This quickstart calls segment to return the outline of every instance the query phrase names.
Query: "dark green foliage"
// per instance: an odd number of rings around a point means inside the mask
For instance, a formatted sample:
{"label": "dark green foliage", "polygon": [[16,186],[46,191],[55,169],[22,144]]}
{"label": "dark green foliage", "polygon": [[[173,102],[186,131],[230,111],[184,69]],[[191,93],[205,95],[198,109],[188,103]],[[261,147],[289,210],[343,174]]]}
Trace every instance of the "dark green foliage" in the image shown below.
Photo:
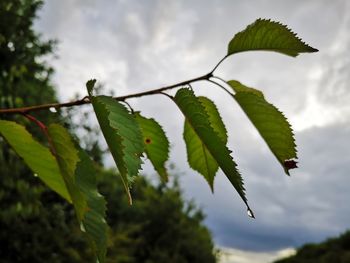
{"label": "dark green foliage", "polygon": [[53,192],[43,187],[41,196],[34,196],[32,189],[22,189],[26,191],[27,199],[22,197],[17,207],[0,212],[0,245],[1,247],[0,252],[1,262],[5,263],[24,262],[22,263],[33,262],[52,262],[57,263],[64,262],[71,263],[88,262],[93,256],[92,252],[88,246],[85,238],[78,227],[75,215],[71,205],[64,201],[57,199],[57,195]]}
{"label": "dark green foliage", "polygon": [[[76,217],[71,205],[42,183],[15,153],[4,140],[0,139],[0,262],[64,262],[73,263],[84,262],[93,257],[86,245],[85,239],[81,234],[76,222]],[[0,0],[0,108],[17,107],[25,105],[32,105],[56,101],[55,92],[50,83],[52,70],[47,64],[36,61],[42,61],[43,56],[51,54],[54,46],[54,41],[43,42],[38,34],[34,32],[32,26],[36,13],[42,4],[42,1],[30,0],[23,1],[17,0]],[[40,129],[20,115],[0,116],[26,125],[35,138],[47,144],[47,140]],[[56,121],[60,118],[46,110],[35,114],[42,122]]]}
{"label": "dark green foliage", "polygon": [[[54,41],[49,41],[45,42],[40,39],[38,34],[34,32],[32,26],[37,11],[43,2],[41,1],[0,0],[0,108],[16,107],[26,105],[32,105],[44,103],[50,101],[56,101],[55,92],[53,88],[50,84],[50,80],[52,69],[44,63],[38,63],[42,57],[51,53],[54,45]],[[47,194],[48,189],[42,185],[42,184],[9,146],[6,142],[0,139],[0,209],[2,213],[1,218],[2,229],[12,229],[8,224],[13,220],[24,220],[33,213],[35,214],[42,210],[39,200],[42,194]],[[44,137],[41,130],[34,125],[27,125],[30,123],[23,116],[17,115],[1,116],[1,117],[19,122],[26,125],[28,129],[37,140],[47,142]],[[36,114],[43,122],[54,120],[57,121],[58,118],[44,111]],[[56,193],[52,193],[51,195],[60,200]],[[16,217],[16,210],[18,213]]]}
{"label": "dark green foliage", "polygon": [[129,207],[127,196],[123,193],[123,189],[113,173],[109,172],[105,172],[101,178],[101,186],[100,190],[108,201],[107,213],[108,223],[111,227],[110,246],[107,256],[107,262],[113,263],[118,262],[175,262],[179,263],[184,262],[216,262],[213,245],[208,230],[203,224],[204,217],[201,211],[196,208],[193,203],[188,203],[183,201],[179,187],[175,180],[174,186],[167,186],[163,183],[156,186],[151,185],[145,178],[139,177],[136,181],[131,192],[133,196],[133,206]]}
{"label": "dark green foliage", "polygon": [[[205,262],[216,262],[213,245],[209,231],[203,224],[204,215],[192,203],[184,202],[178,185],[168,186],[161,184],[153,186],[145,179],[141,177],[136,181],[132,189],[135,204],[131,207],[115,172],[101,171],[99,175],[100,191],[108,201],[108,208],[107,221],[110,226],[109,243],[106,262]],[[16,262],[65,262],[69,263],[88,262],[95,262],[92,252],[77,223],[74,208],[62,199],[58,199],[56,193],[46,191],[44,185],[41,198],[35,200],[37,209],[31,210],[25,207],[0,212],[0,247],[1,262],[11,263]],[[30,189],[23,188],[27,194],[28,202],[32,202]]]}
{"label": "dark green foliage", "polygon": [[336,238],[331,238],[324,242],[317,244],[307,244],[303,246],[297,250],[297,254],[288,258],[282,259],[274,262],[277,263],[350,263],[350,230]]}
{"label": "dark green foliage", "polygon": [[[35,33],[32,26],[37,10],[42,6],[42,1],[32,0],[1,0],[0,3],[0,91],[0,108],[4,108],[17,107],[25,105],[33,105],[48,102],[52,102],[56,101],[55,92],[50,83],[51,75],[53,71],[45,62],[42,62],[44,56],[51,54],[53,50],[55,41],[42,41],[37,33]],[[47,112],[44,111],[36,115],[46,119]]]}

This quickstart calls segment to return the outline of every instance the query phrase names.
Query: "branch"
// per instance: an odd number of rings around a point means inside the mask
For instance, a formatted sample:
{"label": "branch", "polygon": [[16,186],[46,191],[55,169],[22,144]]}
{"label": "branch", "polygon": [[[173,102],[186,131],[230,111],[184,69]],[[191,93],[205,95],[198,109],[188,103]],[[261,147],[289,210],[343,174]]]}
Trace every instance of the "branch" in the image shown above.
{"label": "branch", "polygon": [[[233,94],[227,89],[222,85],[221,84],[217,82],[212,80],[213,79],[209,79],[208,81],[216,85],[222,89],[226,92],[231,96],[233,96]],[[225,84],[226,82],[224,80],[218,77],[214,76],[211,77],[217,79],[218,79],[224,82]]]}
{"label": "branch", "polygon": [[[0,109],[0,114],[24,114],[30,112],[44,110],[52,108],[58,108],[78,106],[91,103],[90,99],[87,96],[83,98],[75,101],[63,103],[55,103],[45,104],[33,106],[17,108],[4,109]],[[209,73],[202,76],[181,82],[168,86],[143,92],[131,94],[123,96],[114,97],[114,99],[119,101],[123,101],[127,99],[145,96],[159,94],[166,90],[169,90],[178,87],[190,84],[191,83],[200,81],[205,80],[209,80],[212,76],[212,72]]]}
{"label": "branch", "polygon": [[214,72],[220,65],[228,56],[229,55],[227,55],[223,57],[215,66],[210,73],[213,74]]}

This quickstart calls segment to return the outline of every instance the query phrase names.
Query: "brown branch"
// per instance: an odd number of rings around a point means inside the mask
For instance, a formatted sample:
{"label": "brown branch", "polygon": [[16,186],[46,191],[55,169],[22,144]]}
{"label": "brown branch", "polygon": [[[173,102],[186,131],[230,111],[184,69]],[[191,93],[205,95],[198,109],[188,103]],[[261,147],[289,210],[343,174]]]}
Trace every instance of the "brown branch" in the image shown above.
{"label": "brown branch", "polygon": [[[0,114],[22,114],[35,111],[46,110],[52,108],[56,108],[54,109],[66,107],[78,106],[91,103],[89,98],[87,96],[75,101],[63,103],[52,103],[32,106],[26,107],[14,108],[4,109],[0,109]],[[131,94],[123,96],[113,97],[119,101],[123,101],[127,99],[145,96],[159,94],[164,91],[189,84],[191,83],[209,79],[212,75],[212,73],[208,73],[208,74],[195,78],[160,88],[143,92]]]}

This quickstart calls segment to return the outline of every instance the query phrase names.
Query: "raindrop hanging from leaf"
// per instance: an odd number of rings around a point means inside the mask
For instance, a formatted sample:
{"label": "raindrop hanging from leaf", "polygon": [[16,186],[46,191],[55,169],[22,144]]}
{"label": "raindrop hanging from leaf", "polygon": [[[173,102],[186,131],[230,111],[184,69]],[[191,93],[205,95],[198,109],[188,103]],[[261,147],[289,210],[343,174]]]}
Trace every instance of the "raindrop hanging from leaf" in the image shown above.
{"label": "raindrop hanging from leaf", "polygon": [[252,210],[248,208],[247,211],[248,216],[255,219],[255,218],[254,214]]}

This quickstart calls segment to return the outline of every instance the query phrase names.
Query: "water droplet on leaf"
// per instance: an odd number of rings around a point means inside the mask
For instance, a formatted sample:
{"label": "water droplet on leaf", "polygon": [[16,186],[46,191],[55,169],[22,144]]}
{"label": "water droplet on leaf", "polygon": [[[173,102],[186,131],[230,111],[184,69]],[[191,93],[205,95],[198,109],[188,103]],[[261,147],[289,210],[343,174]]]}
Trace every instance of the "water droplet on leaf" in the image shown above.
{"label": "water droplet on leaf", "polygon": [[248,216],[252,218],[255,218],[253,211],[249,208],[248,207],[247,212]]}
{"label": "water droplet on leaf", "polygon": [[80,228],[82,232],[86,232],[86,230],[83,223],[81,223],[80,226]]}
{"label": "water droplet on leaf", "polygon": [[49,108],[50,112],[54,113],[58,112],[57,111],[55,107],[51,107]]}
{"label": "water droplet on leaf", "polygon": [[30,49],[31,48],[33,47],[33,43],[30,42],[26,44],[26,47]]}
{"label": "water droplet on leaf", "polygon": [[11,51],[15,51],[15,47],[13,42],[8,42],[8,44],[7,45],[10,50]]}

